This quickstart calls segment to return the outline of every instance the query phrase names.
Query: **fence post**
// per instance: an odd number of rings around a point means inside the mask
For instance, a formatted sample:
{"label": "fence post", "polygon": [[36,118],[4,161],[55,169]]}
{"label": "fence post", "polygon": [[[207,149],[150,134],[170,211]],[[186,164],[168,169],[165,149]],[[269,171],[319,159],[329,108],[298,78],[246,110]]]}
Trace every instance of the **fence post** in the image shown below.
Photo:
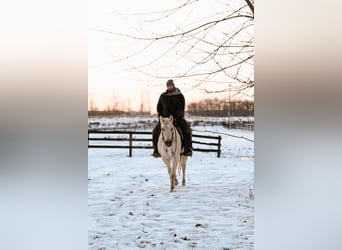
{"label": "fence post", "polygon": [[129,157],[132,157],[132,132],[129,132]]}
{"label": "fence post", "polygon": [[220,158],[221,150],[221,141],[222,137],[220,136],[218,136],[218,148],[217,157]]}

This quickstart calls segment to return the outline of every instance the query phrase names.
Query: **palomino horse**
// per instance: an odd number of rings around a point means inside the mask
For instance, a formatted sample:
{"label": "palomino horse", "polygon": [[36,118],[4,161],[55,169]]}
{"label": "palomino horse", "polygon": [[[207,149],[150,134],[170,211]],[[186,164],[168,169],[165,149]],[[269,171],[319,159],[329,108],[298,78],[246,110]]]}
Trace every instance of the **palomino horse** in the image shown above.
{"label": "palomino horse", "polygon": [[160,115],[161,132],[159,136],[158,143],[158,150],[161,155],[163,162],[166,164],[169,176],[170,176],[170,192],[173,192],[175,187],[178,183],[176,176],[176,171],[178,167],[182,169],[183,177],[182,181],[182,185],[185,185],[185,175],[187,156],[181,155],[182,151],[183,151],[182,144],[181,136],[176,128],[173,124],[173,116],[167,117],[161,117]]}

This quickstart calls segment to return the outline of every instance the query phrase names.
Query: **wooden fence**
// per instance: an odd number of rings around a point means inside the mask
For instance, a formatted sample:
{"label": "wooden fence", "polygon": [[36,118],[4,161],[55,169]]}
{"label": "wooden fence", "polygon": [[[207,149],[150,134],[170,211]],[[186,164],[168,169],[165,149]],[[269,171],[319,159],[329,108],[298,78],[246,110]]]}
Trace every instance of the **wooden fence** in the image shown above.
{"label": "wooden fence", "polygon": [[[152,133],[145,131],[126,131],[104,130],[88,130],[88,148],[108,148],[129,149],[129,157],[132,157],[132,149],[153,149],[152,142]],[[221,136],[210,136],[206,135],[192,134],[193,151],[206,152],[216,152],[219,158],[221,154]],[[211,146],[211,148],[195,147],[196,144],[201,145]],[[193,138],[200,138],[205,139],[201,141],[195,140]],[[89,142],[94,141],[100,142],[100,144],[94,144]],[[136,145],[135,142],[139,142],[140,145]],[[98,135],[95,137],[90,135]],[[125,135],[121,138],[120,135]]]}

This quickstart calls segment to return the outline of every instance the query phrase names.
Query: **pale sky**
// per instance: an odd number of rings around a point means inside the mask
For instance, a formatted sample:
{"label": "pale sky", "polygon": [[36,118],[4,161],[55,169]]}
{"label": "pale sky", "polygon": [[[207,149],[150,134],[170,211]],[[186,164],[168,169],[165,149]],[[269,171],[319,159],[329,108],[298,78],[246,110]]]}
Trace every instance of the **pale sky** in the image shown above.
{"label": "pale sky", "polygon": [[[148,64],[167,50],[170,46],[170,40],[156,44],[124,62],[117,59],[126,57],[143,49],[147,43],[143,41],[138,41],[125,37],[97,31],[102,30],[117,33],[122,33],[134,36],[142,36],[145,32],[147,38],[152,34],[145,31],[151,31],[160,34],[166,34],[174,30],[178,27],[188,27],[202,19],[210,13],[222,12],[219,4],[209,1],[199,2],[176,12],[163,21],[155,20],[161,14],[137,15],[135,13],[148,13],[171,9],[184,3],[186,1],[134,0],[117,1],[107,0],[96,1],[88,0],[88,17],[88,99],[93,101],[99,109],[104,109],[116,102],[120,105],[130,106],[130,110],[139,110],[143,99],[144,108],[150,107],[151,111],[155,112],[157,101],[161,92],[165,91],[165,83],[170,75],[180,74],[184,69],[189,67],[189,60],[179,60],[179,51],[173,50],[164,55],[157,63]],[[197,89],[194,79],[190,78],[174,79],[176,86],[180,88],[186,99],[186,104],[195,99],[221,97],[228,98],[226,93],[207,95],[201,89],[204,85]],[[223,86],[209,81],[205,84],[205,88],[214,89],[228,88],[229,83],[226,78],[227,83]],[[164,79],[157,79],[149,75],[157,75],[167,77]],[[132,70],[132,65],[140,69],[144,73]]]}

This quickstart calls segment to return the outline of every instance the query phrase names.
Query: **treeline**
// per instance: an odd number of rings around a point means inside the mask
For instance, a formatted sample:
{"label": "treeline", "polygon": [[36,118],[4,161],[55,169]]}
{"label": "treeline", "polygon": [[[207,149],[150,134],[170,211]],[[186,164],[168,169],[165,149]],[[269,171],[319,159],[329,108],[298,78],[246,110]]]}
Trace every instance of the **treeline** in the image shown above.
{"label": "treeline", "polygon": [[119,111],[103,110],[105,111],[97,110],[88,110],[88,117],[97,116],[150,116],[151,114],[150,112],[140,111]]}
{"label": "treeline", "polygon": [[[230,102],[218,99],[211,99],[207,98],[196,102],[190,102],[186,107],[186,112],[191,116],[217,117],[222,117],[245,116],[254,116],[254,102],[245,100],[234,100],[230,101]],[[152,111],[125,111],[118,109],[112,109],[100,110],[91,107],[88,111],[88,116],[127,116],[148,115],[152,115]]]}
{"label": "treeline", "polygon": [[189,115],[196,116],[210,116],[217,117],[238,116],[254,116],[254,102],[246,100],[243,101],[239,100],[234,100],[229,102],[218,99],[205,99],[196,102],[192,102],[187,105],[187,111]]}

